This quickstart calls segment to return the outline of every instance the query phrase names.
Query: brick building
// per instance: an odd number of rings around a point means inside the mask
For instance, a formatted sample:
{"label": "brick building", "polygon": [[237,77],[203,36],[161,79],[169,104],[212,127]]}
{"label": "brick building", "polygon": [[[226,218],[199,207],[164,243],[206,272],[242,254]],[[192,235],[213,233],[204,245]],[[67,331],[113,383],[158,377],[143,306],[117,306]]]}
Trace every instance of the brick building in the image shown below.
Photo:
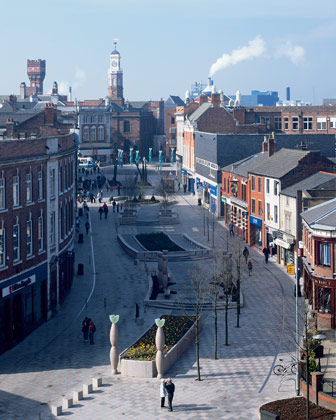
{"label": "brick building", "polygon": [[41,112],[19,122],[14,112],[6,127],[1,129],[0,154],[0,330],[0,353],[16,344],[56,312],[63,301],[72,284],[73,272],[73,258],[75,195],[75,165],[77,150],[74,141],[74,134],[69,133],[69,127],[61,124],[57,121],[56,109],[51,105]]}
{"label": "brick building", "polygon": [[304,252],[303,262],[304,272],[303,274],[305,294],[312,305],[313,309],[317,311],[317,328],[335,328],[336,304],[336,279],[335,275],[336,269],[336,198],[325,203],[316,206],[302,213]]}

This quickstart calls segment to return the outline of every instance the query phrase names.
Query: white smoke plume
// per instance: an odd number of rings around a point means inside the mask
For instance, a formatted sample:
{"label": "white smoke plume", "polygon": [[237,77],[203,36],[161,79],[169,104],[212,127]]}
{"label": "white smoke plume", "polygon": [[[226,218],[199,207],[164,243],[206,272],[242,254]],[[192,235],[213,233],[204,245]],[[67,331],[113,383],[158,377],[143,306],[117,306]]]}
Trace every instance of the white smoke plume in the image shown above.
{"label": "white smoke plume", "polygon": [[74,89],[81,87],[84,83],[86,79],[86,75],[84,71],[81,69],[77,68],[75,72],[74,77],[72,83],[71,83],[67,81],[60,81],[58,84],[58,88],[59,94],[64,95],[68,95],[70,85]]}
{"label": "white smoke plume", "polygon": [[303,47],[299,46],[292,45],[290,41],[287,41],[285,44],[278,48],[278,49],[275,54],[275,57],[278,58],[283,57],[287,57],[293,64],[297,65],[301,63],[304,59],[305,54],[305,50]]}
{"label": "white smoke plume", "polygon": [[209,75],[211,77],[217,72],[225,68],[243,61],[248,60],[261,56],[265,51],[265,43],[263,39],[258,35],[254,40],[249,41],[247,46],[244,46],[240,48],[233,50],[231,54],[223,53],[222,57],[218,58],[216,62],[212,64],[210,68]]}

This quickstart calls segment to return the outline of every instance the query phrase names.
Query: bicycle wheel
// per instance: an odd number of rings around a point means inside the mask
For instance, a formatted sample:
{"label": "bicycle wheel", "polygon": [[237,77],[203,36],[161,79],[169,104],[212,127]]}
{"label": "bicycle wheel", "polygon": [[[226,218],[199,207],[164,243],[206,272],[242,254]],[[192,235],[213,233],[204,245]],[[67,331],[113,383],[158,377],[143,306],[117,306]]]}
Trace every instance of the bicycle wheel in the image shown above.
{"label": "bicycle wheel", "polygon": [[298,364],[294,363],[291,365],[291,373],[294,374],[297,372],[297,365]]}
{"label": "bicycle wheel", "polygon": [[284,371],[284,367],[281,365],[275,365],[273,369],[273,373],[276,375],[282,375]]}

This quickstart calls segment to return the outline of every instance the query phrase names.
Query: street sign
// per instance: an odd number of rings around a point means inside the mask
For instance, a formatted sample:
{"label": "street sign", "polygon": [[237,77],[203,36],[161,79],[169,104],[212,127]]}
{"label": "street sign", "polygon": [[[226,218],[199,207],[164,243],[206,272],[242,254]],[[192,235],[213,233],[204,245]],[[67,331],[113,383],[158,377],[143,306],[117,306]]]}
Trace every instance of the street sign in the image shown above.
{"label": "street sign", "polygon": [[287,266],[287,270],[288,274],[290,274],[294,275],[295,273],[294,264],[288,264]]}

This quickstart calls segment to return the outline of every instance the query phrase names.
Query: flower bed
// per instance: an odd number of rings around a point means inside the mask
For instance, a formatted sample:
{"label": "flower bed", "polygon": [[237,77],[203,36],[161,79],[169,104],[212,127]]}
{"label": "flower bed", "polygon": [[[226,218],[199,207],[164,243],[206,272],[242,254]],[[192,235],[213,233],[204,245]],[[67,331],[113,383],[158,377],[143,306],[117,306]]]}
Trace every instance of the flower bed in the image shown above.
{"label": "flower bed", "polygon": [[[279,416],[281,420],[306,420],[306,399],[303,397],[298,397],[296,398],[292,398],[274,401],[263,405],[260,408],[261,419],[270,417],[263,417],[263,412],[275,414]],[[333,420],[335,413],[325,408],[316,405],[310,402],[310,419],[327,420]]]}
{"label": "flower bed", "polygon": [[[155,337],[157,328],[154,324],[145,334],[132,345],[120,354],[119,365],[119,369],[122,375],[126,376],[151,378],[156,376],[157,372],[155,358],[156,354]],[[169,369],[189,346],[195,338],[195,326],[193,318],[180,315],[168,315],[160,317],[166,320],[163,329],[165,334],[166,342],[164,349],[164,364],[163,373]]]}
{"label": "flower bed", "polygon": [[150,251],[160,251],[164,250],[173,251],[185,251],[183,249],[173,242],[171,240],[167,235],[162,232],[157,233],[139,234],[134,237],[140,242],[143,247]]}
{"label": "flower bed", "polygon": [[[192,317],[188,317],[181,315],[164,315],[160,317],[165,319],[165,325],[162,327],[165,335],[165,345],[163,351],[165,355],[185,334],[191,327],[193,323]],[[157,326],[153,325],[146,333],[123,354],[123,358],[134,360],[155,360],[156,353],[155,338]]]}

